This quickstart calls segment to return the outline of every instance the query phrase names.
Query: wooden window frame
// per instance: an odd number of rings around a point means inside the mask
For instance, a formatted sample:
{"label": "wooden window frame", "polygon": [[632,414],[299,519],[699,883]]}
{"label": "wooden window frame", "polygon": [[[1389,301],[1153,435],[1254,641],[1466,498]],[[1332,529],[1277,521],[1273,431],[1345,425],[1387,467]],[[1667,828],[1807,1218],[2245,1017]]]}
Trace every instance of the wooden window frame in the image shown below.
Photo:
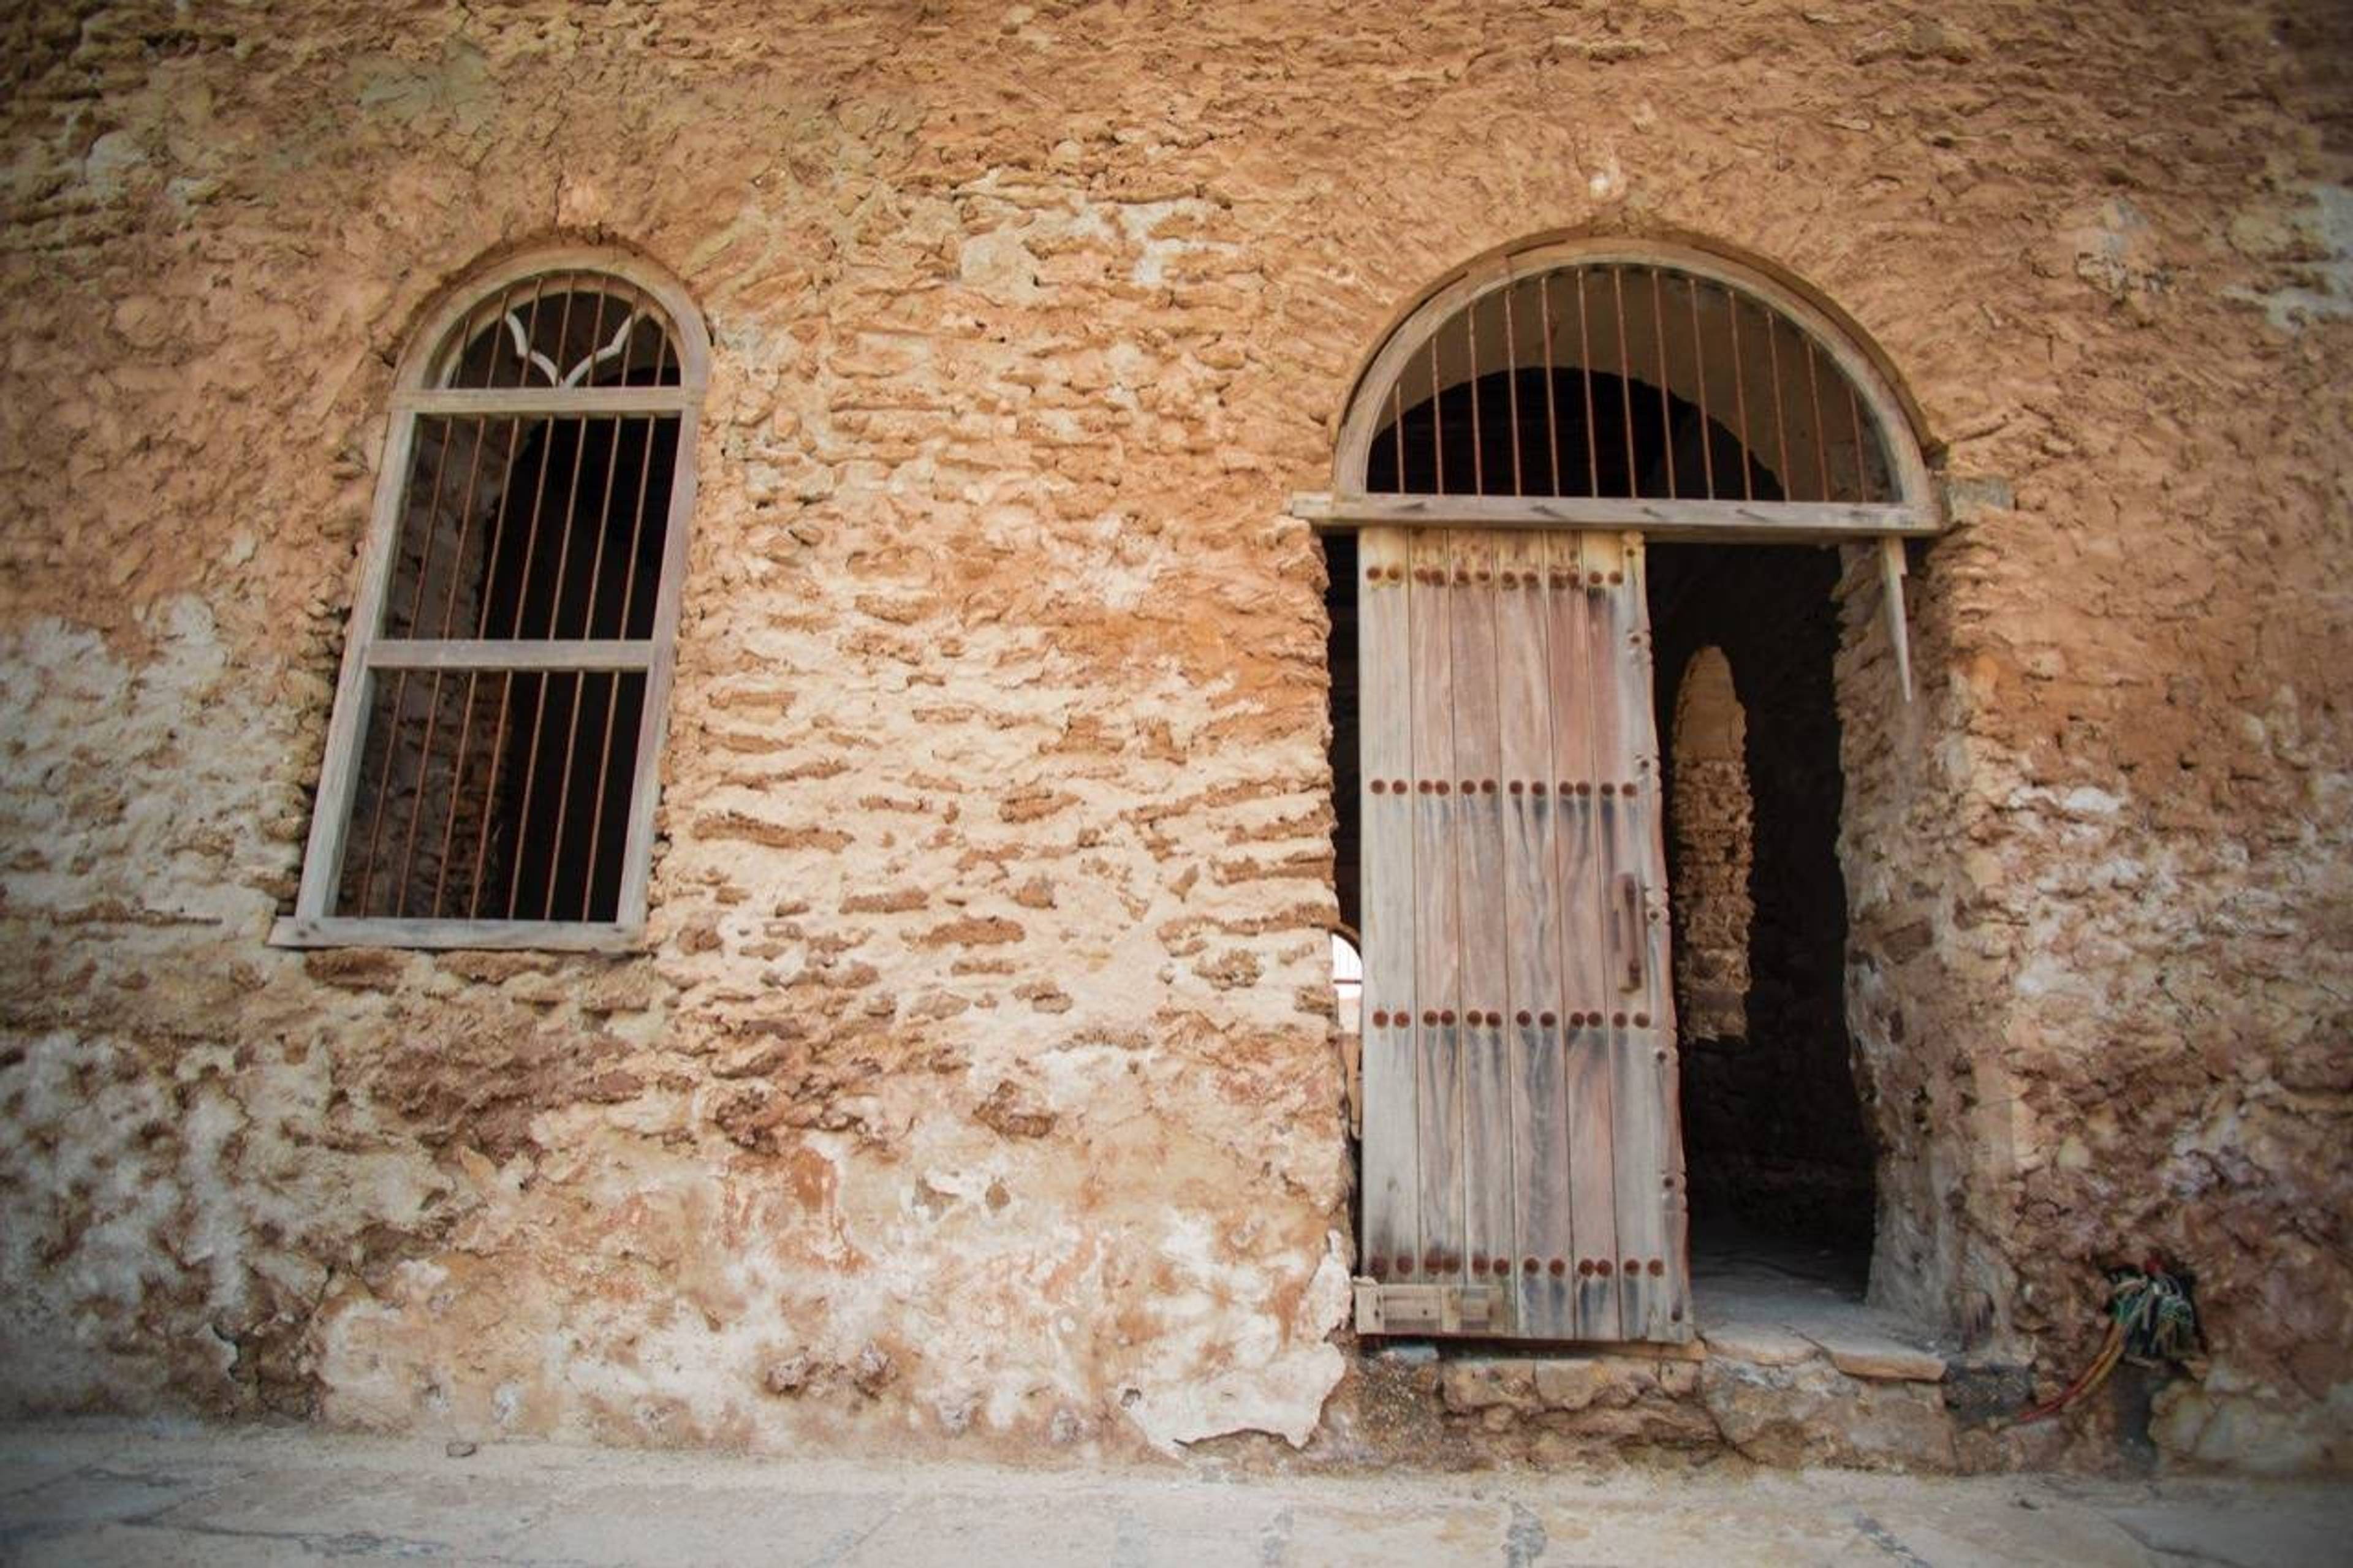
{"label": "wooden window frame", "polygon": [[[413,332],[398,367],[294,911],[275,923],[268,940],[275,946],[630,952],[643,949],[659,773],[696,486],[697,419],[708,384],[710,343],[701,314],[681,284],[632,255],[603,247],[539,248],[475,273],[449,290]],[[361,756],[378,673],[406,668],[479,671],[642,671],[646,679],[615,918],[609,921],[338,916],[332,912],[360,778]],[[382,637],[419,416],[561,414],[675,415],[678,433],[651,632],[648,638],[510,641]],[[487,300],[541,274],[603,275],[638,289],[666,311],[680,369],[675,385],[446,390],[427,384],[452,334]]]}

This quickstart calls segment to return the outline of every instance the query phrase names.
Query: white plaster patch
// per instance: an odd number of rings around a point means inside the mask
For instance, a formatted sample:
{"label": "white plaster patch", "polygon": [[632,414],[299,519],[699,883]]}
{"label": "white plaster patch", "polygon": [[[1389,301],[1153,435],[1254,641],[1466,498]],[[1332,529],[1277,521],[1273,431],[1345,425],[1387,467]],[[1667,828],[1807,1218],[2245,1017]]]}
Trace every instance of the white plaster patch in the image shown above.
{"label": "white plaster patch", "polygon": [[1024,304],[1036,300],[1043,292],[1038,283],[1038,258],[1029,249],[1020,232],[1010,229],[1002,229],[965,238],[958,255],[959,279],[989,299],[1001,303]]}
{"label": "white plaster patch", "polygon": [[2122,797],[2094,787],[2082,786],[2071,791],[2060,800],[2063,809],[2074,816],[2114,816],[2121,810],[2124,804]]}
{"label": "white plaster patch", "polygon": [[[1278,1435],[1295,1447],[1303,1446],[1322,1419],[1322,1408],[1345,1371],[1345,1357],[1326,1338],[1345,1321],[1350,1286],[1340,1236],[1333,1232],[1288,1336],[1261,1342],[1250,1348],[1256,1360],[1204,1373],[1197,1367],[1167,1382],[1138,1382],[1121,1400],[1129,1418],[1156,1448],[1174,1454],[1182,1445],[1249,1430]],[[1238,1362],[1248,1352],[1237,1346]]]}
{"label": "white plaster patch", "polygon": [[2262,306],[2272,327],[2283,331],[2295,331],[2327,320],[2353,316],[2353,187],[2317,184],[2311,187],[2312,205],[2281,226],[2284,248],[2308,248],[2318,252],[2318,258],[2300,260],[2297,270],[2306,281],[2269,290],[2235,288],[2224,290],[2224,297]]}

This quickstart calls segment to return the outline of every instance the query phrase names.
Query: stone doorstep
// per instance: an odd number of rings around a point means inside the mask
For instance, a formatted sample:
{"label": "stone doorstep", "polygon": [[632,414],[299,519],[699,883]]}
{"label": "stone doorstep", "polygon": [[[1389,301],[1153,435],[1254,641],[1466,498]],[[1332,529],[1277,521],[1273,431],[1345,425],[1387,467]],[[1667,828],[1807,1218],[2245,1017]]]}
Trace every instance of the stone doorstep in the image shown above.
{"label": "stone doorstep", "polygon": [[1756,1385],[1748,1396],[1768,1406],[1836,1401],[1840,1377],[1856,1380],[1843,1386],[1868,1402],[1870,1385],[1918,1386],[1943,1383],[1947,1370],[1944,1357],[1919,1344],[1905,1343],[1857,1311],[1784,1310],[1715,1324],[1692,1342],[1566,1347],[1546,1355],[1457,1355],[1439,1358],[1434,1345],[1392,1346],[1379,1353],[1405,1360],[1439,1359],[1441,1398],[1454,1413],[1504,1418],[1540,1411],[1574,1412],[1678,1402],[1700,1394],[1703,1377],[1725,1373],[1725,1387]]}
{"label": "stone doorstep", "polygon": [[[1787,1367],[1826,1357],[1837,1371],[1862,1381],[1941,1384],[1947,1372],[1947,1359],[1934,1351],[1905,1343],[1859,1326],[1810,1324],[1803,1330],[1771,1321],[1736,1321],[1708,1329],[1694,1342],[1565,1347],[1553,1357],[1469,1356],[1447,1359],[1449,1367],[1477,1368],[1482,1376],[1502,1377],[1515,1368],[1526,1371],[1544,1366],[1617,1363],[1630,1366],[1698,1363],[1717,1359],[1765,1367]],[[1439,1360],[1435,1345],[1424,1341],[1406,1341],[1377,1352],[1383,1356],[1418,1363]]]}
{"label": "stone doorstep", "polygon": [[1822,1353],[1839,1372],[1862,1380],[1939,1384],[1947,1371],[1945,1358],[1931,1350],[1906,1344],[1859,1324],[1810,1321],[1801,1327],[1771,1321],[1735,1321],[1704,1331],[1702,1340],[1709,1355],[1764,1366],[1793,1366]]}
{"label": "stone doorstep", "polygon": [[1699,1389],[1701,1363],[1694,1357],[1649,1354],[1653,1346],[1636,1351],[1573,1352],[1544,1356],[1458,1356],[1440,1363],[1440,1392],[1446,1408],[1461,1415],[1501,1410],[1529,1415],[1541,1411],[1580,1412],[1662,1402],[1670,1404],[1692,1398]]}
{"label": "stone doorstep", "polygon": [[1823,1352],[1821,1347],[1812,1340],[1772,1322],[1739,1321],[1703,1331],[1702,1341],[1709,1355],[1765,1366],[1787,1366],[1808,1361]]}
{"label": "stone doorstep", "polygon": [[1866,1380],[1939,1383],[1945,1378],[1947,1363],[1941,1355],[1888,1342],[1855,1343],[1825,1344],[1834,1366],[1850,1376]]}

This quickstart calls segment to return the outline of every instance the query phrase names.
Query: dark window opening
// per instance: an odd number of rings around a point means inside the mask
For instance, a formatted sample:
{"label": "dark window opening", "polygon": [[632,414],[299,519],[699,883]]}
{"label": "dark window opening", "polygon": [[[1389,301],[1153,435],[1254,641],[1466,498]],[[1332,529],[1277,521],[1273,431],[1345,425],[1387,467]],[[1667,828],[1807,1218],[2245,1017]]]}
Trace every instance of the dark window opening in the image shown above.
{"label": "dark window opening", "polygon": [[1366,454],[1365,489],[1371,494],[1876,502],[1894,494],[1886,446],[1853,381],[1811,336],[1753,297],[1674,268],[1607,263],[1525,274],[1463,304],[1398,366]]}
{"label": "dark window opening", "polygon": [[[647,680],[644,669],[502,668],[493,657],[476,668],[377,671],[334,912],[346,916],[583,921],[617,919]],[[654,635],[679,432],[676,415],[420,417],[404,524],[381,636],[394,639],[528,642],[586,639],[644,643]]]}
{"label": "dark window opening", "polygon": [[1750,459],[1742,477],[1743,449],[1734,433],[1694,404],[1640,380],[1556,369],[1549,381],[1539,368],[1493,373],[1454,385],[1404,410],[1372,439],[1366,459],[1368,493],[1643,498],[1696,494],[1704,473],[1721,492],[1763,502],[1785,499],[1771,470]]}

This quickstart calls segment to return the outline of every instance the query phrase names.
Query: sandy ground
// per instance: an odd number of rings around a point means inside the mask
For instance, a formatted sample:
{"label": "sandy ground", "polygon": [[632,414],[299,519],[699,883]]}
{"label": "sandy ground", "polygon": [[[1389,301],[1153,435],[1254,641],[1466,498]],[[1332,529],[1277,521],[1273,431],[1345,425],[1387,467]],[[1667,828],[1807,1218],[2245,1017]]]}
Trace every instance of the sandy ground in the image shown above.
{"label": "sandy ground", "polygon": [[2200,1479],[2119,1482],[2046,1478],[1937,1479],[1856,1473],[1484,1473],[1241,1477],[1174,1468],[1090,1471],[643,1453],[518,1443],[453,1454],[437,1441],[146,1422],[87,1421],[0,1426],[0,1560],[9,1563],[269,1563],[375,1559],[491,1563],[1091,1564],[1552,1563],[2138,1563],[2335,1564],[2353,1561],[2353,1486]]}

